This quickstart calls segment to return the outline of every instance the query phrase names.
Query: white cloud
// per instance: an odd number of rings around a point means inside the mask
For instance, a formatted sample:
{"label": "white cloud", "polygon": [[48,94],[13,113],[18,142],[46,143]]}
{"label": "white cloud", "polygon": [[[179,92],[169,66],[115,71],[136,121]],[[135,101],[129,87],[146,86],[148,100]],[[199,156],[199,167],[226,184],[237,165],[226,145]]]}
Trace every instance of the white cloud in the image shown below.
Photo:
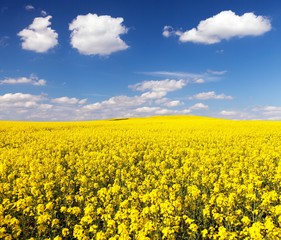
{"label": "white cloud", "polygon": [[201,73],[182,72],[178,71],[160,71],[146,72],[142,72],[142,74],[153,76],[169,78],[177,79],[181,79],[186,81],[186,83],[197,83],[199,84],[204,83],[206,82],[220,79],[223,75],[227,73],[227,71],[223,70],[224,71],[210,70],[205,71],[207,72]]}
{"label": "white cloud", "polygon": [[190,42],[206,44],[212,44],[221,42],[223,40],[227,40],[234,37],[238,37],[241,38],[247,36],[258,36],[263,34],[271,30],[271,25],[270,20],[266,17],[262,16],[258,16],[251,12],[246,13],[240,16],[230,10],[228,11],[223,11],[216,15],[205,20],[201,21],[197,27],[187,31],[183,32],[178,31],[174,34],[179,36],[179,41],[184,42]]}
{"label": "white cloud", "polygon": [[220,113],[221,115],[226,116],[234,116],[238,114],[236,111],[232,111],[222,110]]}
{"label": "white cloud", "polygon": [[43,16],[43,17],[47,16],[47,12],[43,10],[41,10],[41,16]]}
{"label": "white cloud", "polygon": [[146,92],[141,95],[141,98],[150,99],[160,99],[165,96],[166,96],[167,92],[164,91],[160,92],[162,91],[157,92],[157,91],[155,92]]}
{"label": "white cloud", "polygon": [[8,78],[1,80],[0,81],[0,85],[11,85],[26,84],[30,84],[36,86],[42,86],[46,85],[46,80],[42,79],[40,79],[37,77],[33,75],[32,74],[29,78],[25,77],[13,78]]}
{"label": "white cloud", "polygon": [[40,95],[36,95],[20,93],[6,93],[8,94],[0,95],[0,106],[3,110],[6,108],[10,109],[10,110],[14,108],[28,108],[36,106],[38,102],[44,100],[44,96]]}
{"label": "white cloud", "polygon": [[162,35],[167,38],[173,35],[174,33],[174,31],[172,27],[170,26],[164,26],[163,30]]}
{"label": "white cloud", "polygon": [[155,114],[158,115],[168,115],[177,114],[177,111],[176,111],[169,109],[160,109],[156,111]]}
{"label": "white cloud", "polygon": [[50,104],[40,104],[39,106],[39,110],[40,109],[48,110],[53,108],[54,106]]}
{"label": "white cloud", "polygon": [[134,110],[135,112],[140,113],[152,113],[157,111],[161,109],[160,107],[145,107],[147,106],[139,108],[138,108]]}
{"label": "white cloud", "polygon": [[180,114],[180,112],[176,110],[172,110],[164,108],[158,107],[151,107],[143,106],[145,107],[141,107],[134,110],[132,114],[131,112],[131,116],[135,116],[156,115],[167,115],[176,114]]}
{"label": "white cloud", "polygon": [[205,92],[199,93],[189,98],[192,99],[206,100],[210,99],[227,100],[232,100],[233,98],[232,96],[228,96],[224,94],[218,94],[218,95],[213,91],[209,91],[211,92]]}
{"label": "white cloud", "polygon": [[188,108],[183,110],[180,112],[183,114],[188,114],[192,112],[192,110]]}
{"label": "white cloud", "polygon": [[199,79],[194,79],[194,83],[196,83],[200,84],[205,82],[206,81],[202,78],[197,78]]}
{"label": "white cloud", "polygon": [[18,33],[18,36],[20,36],[22,41],[22,48],[26,50],[34,51],[39,53],[43,53],[46,52],[57,45],[58,43],[58,35],[54,30],[49,27],[51,24],[50,20],[53,16],[49,16],[45,17],[39,17],[35,18],[32,24]]}
{"label": "white cloud", "polygon": [[186,72],[168,71],[154,71],[150,72],[142,72],[143,74],[152,76],[163,77],[171,78],[182,79],[186,79],[184,80],[190,79],[194,79],[201,78],[202,76],[202,74]]}
{"label": "white cloud", "polygon": [[1,119],[12,120],[10,119],[17,120],[71,120],[84,119],[85,115],[81,115],[81,111],[82,105],[86,103],[86,99],[68,98],[70,97],[53,98],[55,99],[50,98],[46,95],[36,95],[24,93],[8,93],[0,96]]}
{"label": "white cloud", "polygon": [[276,111],[281,112],[281,107],[277,106],[266,106],[262,108],[264,111],[269,112],[275,112]]}
{"label": "white cloud", "polygon": [[[140,92],[134,96],[128,96],[124,95],[114,96],[99,102],[89,102],[85,99],[65,96],[54,98],[48,97],[48,95],[35,95],[23,93],[8,93],[0,97],[1,118],[6,119],[46,120],[74,120],[97,119],[106,119],[110,118],[155,115],[188,114],[194,111],[207,110],[208,106],[201,103],[198,103],[188,108],[182,109],[179,106],[185,104],[178,100],[169,99],[165,97],[169,92],[175,91],[183,88],[186,84],[186,80],[176,80],[167,79],[163,80],[158,80],[144,81],[128,87],[132,89]],[[34,78],[5,79],[1,84],[35,84]],[[40,82],[38,78],[35,79]]]}
{"label": "white cloud", "polygon": [[146,106],[137,108],[133,110],[133,113],[131,113],[131,116],[135,116],[158,115],[174,115],[189,114],[193,112],[191,111],[207,110],[208,108],[208,106],[201,103],[198,103],[188,108],[181,110],[175,110],[158,107],[150,107]]}
{"label": "white cloud", "polygon": [[270,117],[271,119],[275,119],[280,118],[281,120],[281,107],[279,106],[263,106],[261,107],[256,107],[252,109],[252,111],[260,114],[263,116]]}
{"label": "white cloud", "polygon": [[181,101],[175,100],[174,101],[170,101],[165,103],[164,105],[168,107],[174,107],[179,106],[183,103]]}
{"label": "white cloud", "polygon": [[178,113],[177,110],[172,110],[160,107],[160,105],[164,105],[168,107],[174,107],[178,106],[182,104],[181,102],[176,100],[174,101],[164,98],[169,92],[178,90],[182,88],[186,85],[186,81],[182,80],[173,80],[168,79],[164,80],[158,80],[144,81],[128,87],[132,89],[138,91],[145,93],[131,97],[127,96],[118,96],[112,97],[107,100],[90,104],[83,106],[82,110],[91,114],[97,114],[106,118],[114,117],[121,116],[144,116],[146,112],[150,115],[157,114],[155,115]]}
{"label": "white cloud", "polygon": [[114,96],[116,97],[112,97],[107,100],[101,102],[97,102],[92,104],[85,105],[83,108],[83,109],[88,110],[98,110],[102,109],[103,110],[110,109],[110,111],[114,110],[115,109],[125,109],[142,105],[143,104],[148,101],[145,98],[138,96],[131,97],[127,96]]}
{"label": "white cloud", "polygon": [[205,110],[209,108],[208,105],[206,105],[202,103],[197,103],[195,104],[188,109],[193,110]]}
{"label": "white cloud", "polygon": [[103,56],[110,55],[111,53],[127,49],[129,47],[119,36],[127,33],[128,29],[122,24],[124,19],[120,17],[116,18],[106,15],[98,16],[98,15],[90,13],[86,15],[80,15],[70,23],[69,28],[71,32],[71,43],[72,47],[77,49],[81,54],[88,55],[99,55]]}
{"label": "white cloud", "polygon": [[177,80],[165,79],[167,80],[163,80],[155,81],[157,80],[145,81],[134,85],[128,86],[131,88],[138,91],[144,91],[148,90],[154,92],[169,92],[181,89],[182,88],[186,85],[186,81],[184,80]]}
{"label": "white cloud", "polygon": [[90,104],[83,106],[83,109],[87,111],[98,110],[102,108],[102,104],[98,102],[96,103]]}
{"label": "white cloud", "polygon": [[6,93],[8,94],[0,95],[0,103],[12,102],[25,101],[35,101],[42,100],[43,96],[39,95],[26,94],[22,93]]}
{"label": "white cloud", "polygon": [[61,104],[69,104],[73,105],[78,104],[85,104],[87,101],[87,99],[85,99],[71,98],[64,96],[66,97],[55,98],[51,100],[51,102]]}
{"label": "white cloud", "polygon": [[[236,120],[257,120],[266,119],[259,113],[252,113],[254,112],[250,109],[240,109],[236,111],[230,110],[224,110],[220,111],[216,117],[221,117]],[[270,118],[265,118],[268,119]]]}
{"label": "white cloud", "polygon": [[25,8],[27,11],[30,11],[35,9],[34,6],[30,5],[26,5]]}

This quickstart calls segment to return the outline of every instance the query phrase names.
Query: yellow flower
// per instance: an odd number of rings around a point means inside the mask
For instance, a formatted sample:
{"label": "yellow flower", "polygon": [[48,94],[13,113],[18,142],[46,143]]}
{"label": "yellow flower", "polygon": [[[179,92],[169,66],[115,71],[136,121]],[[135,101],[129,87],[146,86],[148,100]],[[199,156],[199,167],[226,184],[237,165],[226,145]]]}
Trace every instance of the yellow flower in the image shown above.
{"label": "yellow flower", "polygon": [[198,228],[198,226],[194,223],[192,223],[189,227],[189,229],[193,232],[197,232]]}
{"label": "yellow flower", "polygon": [[69,234],[69,229],[67,228],[63,228],[62,231],[62,235],[63,237],[67,237]]}
{"label": "yellow flower", "polygon": [[250,225],[251,221],[247,216],[244,216],[241,220],[243,224],[243,225],[247,226]]}
{"label": "yellow flower", "polygon": [[219,229],[218,233],[219,239],[224,240],[222,239],[227,239],[227,235],[228,236],[226,228],[222,226],[220,226]]}

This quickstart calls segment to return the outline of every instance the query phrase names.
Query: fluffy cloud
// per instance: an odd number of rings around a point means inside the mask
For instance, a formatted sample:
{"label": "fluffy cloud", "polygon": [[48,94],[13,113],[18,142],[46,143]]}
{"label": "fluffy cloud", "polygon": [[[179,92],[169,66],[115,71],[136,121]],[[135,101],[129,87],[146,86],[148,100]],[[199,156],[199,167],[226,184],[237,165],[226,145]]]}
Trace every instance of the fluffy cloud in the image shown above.
{"label": "fluffy cloud", "polygon": [[199,93],[189,98],[191,99],[195,99],[204,100],[213,99],[224,100],[222,99],[228,100],[232,100],[233,98],[232,96],[228,96],[224,94],[218,94],[218,95],[213,91],[209,91],[211,92],[205,92]]}
{"label": "fluffy cloud", "polygon": [[145,81],[134,85],[128,86],[131,88],[138,91],[146,91],[148,90],[154,92],[169,92],[181,89],[182,88],[187,84],[185,80],[177,80],[165,79],[167,80],[163,80],[155,81],[157,80]]}
{"label": "fluffy cloud", "polygon": [[159,107],[143,107],[135,109],[133,114],[130,115],[135,116],[153,115],[167,115],[176,114],[179,112],[177,111],[168,109]]}
{"label": "fluffy cloud", "polygon": [[160,99],[165,96],[166,96],[167,92],[163,91],[157,91],[153,92],[154,91],[150,92],[146,92],[141,95],[141,98],[148,99]]}
{"label": "fluffy cloud", "polygon": [[81,54],[88,55],[110,55],[111,53],[127,49],[129,47],[119,36],[127,33],[128,29],[122,25],[124,19],[120,17],[116,18],[106,15],[98,16],[98,15],[90,13],[86,15],[80,15],[69,24],[69,30],[72,31],[71,36],[71,43],[72,47],[77,49]]}
{"label": "fluffy cloud", "polygon": [[237,119],[246,120],[255,120],[268,119],[270,118],[265,118],[259,113],[255,113],[250,109],[241,109],[237,111],[229,110],[223,110],[218,113],[217,117],[221,117],[225,118],[239,120]]}
{"label": "fluffy cloud", "polygon": [[101,102],[97,102],[92,104],[85,105],[83,108],[83,109],[88,110],[97,110],[104,109],[102,110],[109,109],[110,109],[110,111],[118,109],[126,108],[126,109],[142,105],[143,104],[147,101],[146,99],[140,96],[128,97],[130,96],[114,96],[116,97],[112,97],[107,100]]}
{"label": "fluffy cloud", "polygon": [[51,100],[51,102],[61,104],[69,104],[73,105],[78,104],[85,104],[87,101],[87,99],[85,99],[71,98],[64,96],[66,97],[55,98]]}
{"label": "fluffy cloud", "polygon": [[173,35],[174,35],[174,31],[172,27],[170,26],[164,26],[163,30],[162,35],[167,38]]}
{"label": "fluffy cloud", "polygon": [[142,108],[138,108],[134,110],[135,112],[140,113],[154,113],[162,108],[158,107],[140,107]]}
{"label": "fluffy cloud", "polygon": [[86,99],[71,98],[67,97],[54,98],[50,98],[46,95],[36,95],[24,93],[8,93],[0,96],[1,119],[26,120],[76,120],[78,119],[83,120],[85,116],[81,114],[80,108],[86,103]]}
{"label": "fluffy cloud", "polygon": [[27,108],[36,106],[38,102],[44,100],[44,96],[40,95],[36,95],[20,93],[6,93],[8,94],[0,95],[0,105],[1,109],[9,108],[10,110],[13,108]]}
{"label": "fluffy cloud", "polygon": [[205,110],[209,108],[208,105],[206,105],[202,103],[197,103],[195,104],[188,109],[193,110]]}
{"label": "fluffy cloud", "polygon": [[53,16],[48,16],[44,17],[41,17],[35,18],[32,24],[18,33],[18,36],[20,36],[22,41],[22,48],[26,50],[34,51],[39,53],[43,53],[46,52],[57,45],[58,43],[58,35],[54,30],[49,27],[51,24],[50,20]]}
{"label": "fluffy cloud", "polygon": [[274,119],[281,119],[281,107],[279,106],[264,106],[260,107],[257,107],[252,109],[252,111],[258,113],[267,118]]}
{"label": "fluffy cloud", "polygon": [[157,107],[148,107],[146,106],[137,108],[133,110],[133,114],[130,115],[134,116],[138,116],[153,115],[174,115],[189,114],[193,111],[203,110],[207,110],[208,108],[208,106],[201,103],[198,103],[188,108],[180,110],[174,110],[165,108]]}
{"label": "fluffy cloud", "polygon": [[[140,92],[134,96],[129,96],[123,95],[111,97],[102,101],[88,103],[86,99],[64,96],[56,98],[50,98],[47,94],[36,95],[21,93],[8,93],[0,96],[0,103],[1,113],[0,118],[5,119],[47,120],[75,120],[98,119],[103,119],[123,117],[132,117],[152,115],[188,114],[194,111],[208,110],[208,106],[201,103],[196,104],[187,108],[183,109],[179,106],[184,104],[183,102],[167,98],[166,95],[170,92],[182,89],[186,85],[186,81],[182,80],[164,79],[166,80],[158,80],[144,81],[128,87]],[[1,84],[31,84],[35,85],[41,83],[40,79],[34,78],[26,78],[8,79],[2,80]]]}
{"label": "fluffy cloud", "polygon": [[175,100],[174,101],[170,101],[163,104],[168,107],[174,107],[179,106],[183,103],[181,101]]}
{"label": "fluffy cloud", "polygon": [[186,81],[182,80],[174,80],[166,79],[164,80],[158,80],[144,81],[128,87],[132,89],[140,92],[144,92],[139,95],[133,96],[132,97],[126,96],[115,96],[101,102],[97,102],[92,104],[88,104],[82,107],[82,111],[88,112],[90,114],[97,114],[100,116],[104,116],[104,118],[117,117],[121,117],[144,116],[147,114],[151,115],[176,114],[180,114],[184,113],[177,110],[172,110],[160,107],[161,106],[172,107],[176,107],[182,104],[180,101],[175,100],[173,101],[166,98],[165,97],[168,93],[174,91],[178,90],[182,88],[186,85]]}
{"label": "fluffy cloud", "polygon": [[0,81],[0,85],[9,85],[26,84],[30,84],[36,86],[42,86],[46,85],[46,80],[42,79],[40,79],[37,77],[33,75],[32,74],[29,78],[25,77],[13,78],[8,78],[1,80]]}
{"label": "fluffy cloud", "polygon": [[227,40],[234,37],[257,36],[261,35],[271,30],[271,24],[269,19],[263,16],[258,16],[251,12],[246,13],[240,16],[230,10],[228,11],[223,11],[216,15],[212,17],[205,20],[201,21],[197,27],[187,31],[186,32],[174,31],[170,28],[163,31],[163,35],[166,35],[166,37],[173,35],[179,36],[179,41],[184,42],[191,42],[205,44],[212,44],[220,42],[223,40]]}
{"label": "fluffy cloud", "polygon": [[[123,95],[111,97],[102,101],[88,103],[86,99],[65,96],[54,98],[50,98],[47,94],[36,95],[24,93],[8,93],[0,96],[0,103],[1,113],[0,118],[5,119],[47,120],[75,120],[98,119],[103,119],[123,117],[132,117],[152,115],[188,114],[194,111],[204,111],[208,109],[208,106],[202,103],[197,103],[187,108],[183,109],[179,106],[184,104],[183,102],[167,98],[166,95],[170,92],[181,89],[186,85],[186,81],[182,80],[164,79],[166,80],[158,80],[144,81],[128,87],[140,92],[134,96],[129,96]],[[36,83],[34,78],[20,78],[16,79],[3,79],[1,84],[38,84],[40,79],[36,78]]]}
{"label": "fluffy cloud", "polygon": [[234,116],[238,114],[236,111],[232,111],[222,110],[220,113],[221,115],[226,116]]}

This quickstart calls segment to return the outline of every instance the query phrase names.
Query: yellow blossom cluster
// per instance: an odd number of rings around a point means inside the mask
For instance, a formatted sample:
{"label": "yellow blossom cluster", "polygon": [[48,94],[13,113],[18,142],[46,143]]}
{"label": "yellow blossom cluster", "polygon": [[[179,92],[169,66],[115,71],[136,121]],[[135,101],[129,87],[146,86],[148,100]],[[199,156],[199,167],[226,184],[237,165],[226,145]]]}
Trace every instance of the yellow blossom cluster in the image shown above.
{"label": "yellow blossom cluster", "polygon": [[190,239],[244,239],[248,240],[271,239],[281,239],[281,122],[251,121],[235,121],[197,117],[157,117],[137,119],[118,119],[105,121],[40,123],[30,122],[0,122],[0,239],[52,239],[56,240],[69,239],[87,240],[92,239],[103,240]]}

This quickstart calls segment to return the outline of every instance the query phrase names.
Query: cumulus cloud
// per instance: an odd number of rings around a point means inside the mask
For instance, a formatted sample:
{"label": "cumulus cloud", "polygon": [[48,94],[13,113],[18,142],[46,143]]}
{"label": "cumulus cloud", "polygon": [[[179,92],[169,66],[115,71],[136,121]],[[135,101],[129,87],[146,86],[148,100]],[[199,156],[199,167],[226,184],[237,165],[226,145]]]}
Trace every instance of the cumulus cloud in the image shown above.
{"label": "cumulus cloud", "polygon": [[175,101],[170,101],[165,103],[164,105],[168,107],[174,107],[182,105],[182,102],[177,100],[173,100]]}
{"label": "cumulus cloud", "polygon": [[192,99],[206,100],[210,99],[227,100],[232,100],[233,98],[232,96],[228,96],[224,94],[217,94],[213,91],[208,91],[210,92],[205,92],[199,93],[189,98]]}
{"label": "cumulus cloud", "polygon": [[166,115],[177,114],[177,111],[164,108],[158,107],[142,107],[134,110],[134,114],[137,116],[150,115]]}
{"label": "cumulus cloud", "polygon": [[258,16],[251,12],[246,13],[240,16],[235,14],[233,11],[229,10],[230,11],[223,11],[216,15],[200,22],[198,26],[184,32],[176,31],[169,32],[165,34],[167,37],[173,35],[173,34],[179,36],[179,41],[184,42],[191,42],[205,44],[212,44],[221,42],[223,40],[227,40],[232,38],[237,37],[241,38],[247,36],[257,36],[262,35],[267,32],[271,30],[271,24],[270,20],[266,17],[262,16]]}
{"label": "cumulus cloud", "polygon": [[33,75],[29,76],[31,77],[26,77],[12,78],[8,78],[1,80],[0,81],[0,85],[11,85],[26,84],[30,84],[36,86],[45,86],[46,84],[46,80],[42,79],[40,79],[37,77]]}
{"label": "cumulus cloud", "polygon": [[22,48],[26,50],[34,51],[39,53],[43,53],[46,52],[54,47],[58,44],[58,34],[50,27],[49,27],[51,24],[50,20],[53,16],[48,16],[44,17],[39,17],[35,18],[32,24],[18,33],[18,36],[20,36],[22,41]]}
{"label": "cumulus cloud", "polygon": [[139,108],[138,108],[134,110],[135,112],[140,113],[154,113],[162,108],[158,107],[145,107],[147,106]]}
{"label": "cumulus cloud", "polygon": [[[208,109],[208,106],[202,103],[197,103],[192,106],[183,109],[179,107],[185,103],[165,97],[169,92],[179,90],[185,86],[185,82],[181,80],[169,80],[154,80],[141,82],[129,87],[140,92],[134,96],[128,96],[124,95],[114,96],[99,102],[90,102],[86,99],[65,96],[54,98],[49,97],[45,94],[37,95],[22,93],[8,93],[0,96],[1,119],[6,119],[46,120],[75,120],[98,119],[103,119],[123,117],[133,117],[155,115],[188,114],[194,111],[204,111]],[[9,82],[11,84],[25,83],[30,82],[25,79],[21,80],[17,79]]]}
{"label": "cumulus cloud", "polygon": [[26,120],[75,120],[79,119],[83,121],[84,117],[81,113],[80,108],[86,103],[86,99],[71,98],[67,97],[54,98],[50,98],[45,94],[37,95],[26,93],[22,93],[7,93],[3,95],[0,95],[0,99],[1,119]]}
{"label": "cumulus cloud", "polygon": [[85,104],[87,101],[87,99],[85,99],[71,98],[64,96],[66,97],[55,98],[50,101],[54,103],[65,104],[69,104],[73,105],[78,104]]}
{"label": "cumulus cloud", "polygon": [[176,110],[172,110],[160,107],[161,106],[172,107],[176,107],[182,104],[179,100],[171,100],[165,97],[168,93],[174,91],[178,90],[182,88],[186,85],[186,81],[182,80],[164,79],[166,80],[157,80],[145,81],[129,86],[131,89],[142,92],[141,94],[130,97],[128,96],[115,96],[103,101],[85,105],[83,106],[82,110],[91,113],[95,113],[106,118],[113,117],[117,117],[116,113],[120,114],[117,116],[143,116],[147,114],[151,115],[155,114],[156,115],[178,113],[180,113]]}
{"label": "cumulus cloud", "polygon": [[1,109],[10,108],[8,109],[17,108],[27,108],[36,106],[38,102],[42,101],[44,98],[44,96],[40,95],[36,95],[20,93],[6,93],[8,94],[0,95],[0,105]]}
{"label": "cumulus cloud", "polygon": [[89,110],[110,109],[111,111],[115,109],[136,107],[137,106],[144,104],[147,100],[145,98],[138,96],[131,97],[127,96],[115,96],[101,102],[97,102],[92,104],[85,105],[82,109]]}
{"label": "cumulus cloud", "polygon": [[25,101],[38,101],[43,99],[43,96],[39,95],[26,94],[22,93],[6,93],[8,94],[0,95],[0,103],[14,102]]}
{"label": "cumulus cloud", "polygon": [[230,119],[239,120],[237,119],[246,120],[255,120],[268,119],[270,118],[265,118],[259,113],[255,113],[250,109],[241,109],[236,111],[230,110],[223,110],[218,113],[217,117],[221,117]]}
{"label": "cumulus cloud", "polygon": [[236,111],[234,111],[222,110],[220,113],[221,115],[226,116],[234,116],[238,114]]}
{"label": "cumulus cloud", "polygon": [[169,79],[165,79],[167,80],[162,80],[156,81],[158,80],[145,81],[134,85],[128,86],[131,88],[138,91],[146,91],[148,90],[154,92],[169,92],[177,90],[182,88],[187,84],[185,80],[179,80]]}
{"label": "cumulus cloud", "polygon": [[276,119],[280,118],[281,120],[281,107],[279,106],[262,106],[260,107],[256,107],[251,110],[254,112],[256,112],[262,115],[262,116],[269,117],[273,119]]}
{"label": "cumulus cloud", "polygon": [[141,95],[141,98],[148,99],[160,99],[165,96],[166,96],[167,92],[163,91],[154,91],[150,92],[146,92]]}
{"label": "cumulus cloud", "polygon": [[176,115],[189,114],[193,112],[194,111],[203,110],[207,110],[208,108],[208,106],[201,103],[198,103],[188,108],[179,110],[174,110],[165,108],[157,107],[151,107],[145,106],[134,109],[133,112],[132,116],[136,116],[155,115]]}
{"label": "cumulus cloud", "polygon": [[188,109],[193,110],[203,110],[201,109],[205,110],[209,108],[208,105],[206,105],[202,103],[197,103],[195,104]]}
{"label": "cumulus cloud", "polygon": [[98,55],[105,56],[115,52],[127,49],[129,47],[120,37],[120,35],[125,34],[129,31],[123,24],[124,19],[120,17],[116,18],[106,15],[99,16],[96,14],[92,14],[90,13],[86,15],[79,15],[70,23],[69,28],[71,32],[71,43],[72,47],[77,49],[81,54],[88,55]]}

